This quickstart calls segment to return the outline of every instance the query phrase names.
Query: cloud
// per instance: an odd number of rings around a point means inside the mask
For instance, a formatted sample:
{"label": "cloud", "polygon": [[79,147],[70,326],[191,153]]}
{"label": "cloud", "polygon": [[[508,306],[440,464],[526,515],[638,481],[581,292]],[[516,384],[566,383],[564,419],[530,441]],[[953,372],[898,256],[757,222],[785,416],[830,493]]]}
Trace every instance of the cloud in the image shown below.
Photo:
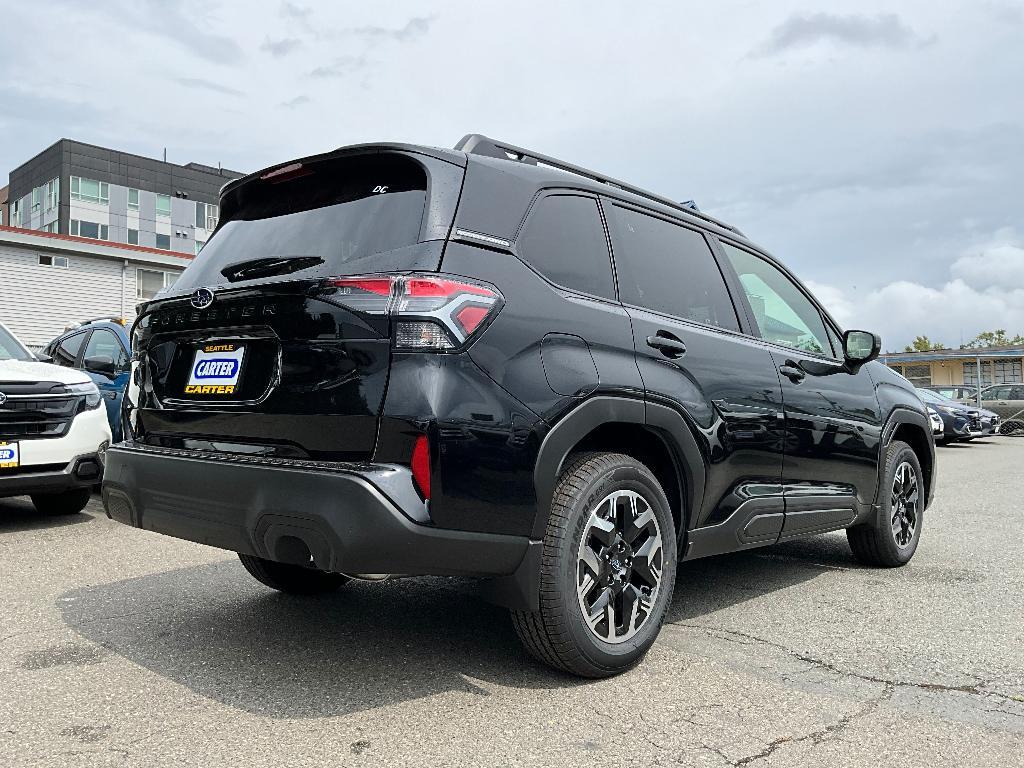
{"label": "cloud", "polygon": [[340,78],[366,67],[367,63],[367,59],[363,56],[345,56],[335,59],[331,64],[318,66],[309,72],[309,76],[313,78],[325,79],[330,78]]}
{"label": "cloud", "polygon": [[276,40],[272,40],[268,37],[260,47],[260,49],[269,52],[272,56],[280,58],[288,55],[301,48],[303,44],[301,40],[294,38],[288,38]]}
{"label": "cloud", "polygon": [[309,97],[305,95],[299,95],[291,99],[281,102],[280,106],[290,109],[293,109],[299,106],[309,103],[310,101]]}
{"label": "cloud", "polygon": [[435,16],[413,17],[403,26],[396,29],[377,26],[367,26],[349,29],[347,33],[370,39],[388,39],[400,42],[406,42],[425,35],[436,18]]}
{"label": "cloud", "polygon": [[177,83],[187,88],[205,90],[210,91],[224,95],[237,96],[244,96],[243,92],[239,90],[208,80],[200,78],[180,77],[175,79]]}
{"label": "cloud", "polygon": [[180,0],[123,0],[105,7],[97,3],[94,11],[106,14],[126,27],[136,30],[141,29],[170,41],[209,61],[222,64],[235,64],[243,58],[242,50],[232,37],[207,32],[203,25],[195,21],[196,14]]}
{"label": "cloud", "polygon": [[900,280],[863,293],[853,289],[847,290],[809,280],[807,286],[844,328],[858,327],[882,333],[884,350],[900,350],[918,335],[926,335],[932,340],[954,348],[976,336],[980,332],[1004,327],[1011,336],[1024,332],[1024,241],[1009,230],[1002,230],[990,243],[961,256],[950,265],[948,279],[936,288],[911,280]]}
{"label": "cloud", "polygon": [[876,47],[897,49],[907,47],[918,40],[917,35],[895,14],[882,14],[872,17],[860,15],[838,15],[821,12],[795,14],[773,29],[768,39],[752,51],[752,57],[765,57],[780,54],[792,49],[809,47],[823,41],[828,41],[854,47]]}
{"label": "cloud", "polygon": [[305,22],[308,18],[311,12],[311,8],[297,5],[299,4],[286,1],[282,3],[280,12],[283,17]]}

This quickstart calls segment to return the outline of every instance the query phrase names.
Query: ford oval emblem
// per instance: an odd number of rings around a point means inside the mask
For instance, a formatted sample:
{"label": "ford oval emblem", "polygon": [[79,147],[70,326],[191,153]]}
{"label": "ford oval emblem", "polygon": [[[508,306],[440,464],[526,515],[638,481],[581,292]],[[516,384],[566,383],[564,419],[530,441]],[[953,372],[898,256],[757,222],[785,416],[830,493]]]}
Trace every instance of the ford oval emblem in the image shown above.
{"label": "ford oval emblem", "polygon": [[0,405],[3,405],[7,400],[7,396],[4,392],[0,392]]}
{"label": "ford oval emblem", "polygon": [[208,307],[213,303],[215,296],[211,289],[203,287],[196,290],[191,297],[191,305],[197,309],[204,309]]}

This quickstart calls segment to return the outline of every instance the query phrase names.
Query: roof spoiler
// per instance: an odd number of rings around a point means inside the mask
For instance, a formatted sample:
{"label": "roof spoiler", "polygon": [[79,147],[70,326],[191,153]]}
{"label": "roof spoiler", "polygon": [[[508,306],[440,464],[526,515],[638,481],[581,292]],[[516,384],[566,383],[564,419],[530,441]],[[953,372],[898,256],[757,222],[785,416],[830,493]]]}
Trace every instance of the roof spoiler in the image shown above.
{"label": "roof spoiler", "polygon": [[492,139],[481,134],[467,134],[455,145],[455,149],[471,154],[496,158],[533,165],[545,165],[607,185],[636,195],[708,221],[739,236],[744,236],[740,230],[698,210],[693,200],[681,203],[666,197],[653,193],[606,175],[578,166],[508,143]]}

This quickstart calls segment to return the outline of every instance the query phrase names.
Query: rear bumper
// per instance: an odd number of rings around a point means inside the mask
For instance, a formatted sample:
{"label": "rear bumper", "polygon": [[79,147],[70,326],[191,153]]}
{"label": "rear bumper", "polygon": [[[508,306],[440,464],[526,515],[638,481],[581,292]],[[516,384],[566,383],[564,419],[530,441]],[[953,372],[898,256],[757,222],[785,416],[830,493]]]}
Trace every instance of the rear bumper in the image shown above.
{"label": "rear bumper", "polygon": [[22,466],[17,473],[0,475],[0,497],[5,497],[36,494],[56,493],[94,485],[100,481],[104,469],[96,452],[75,457],[62,468],[58,468],[47,465],[35,466]]}
{"label": "rear bumper", "polygon": [[426,507],[415,492],[408,468],[385,464],[331,464],[269,460],[252,457],[210,456],[191,451],[159,449],[123,443],[107,450],[102,496],[108,516],[119,522],[183,539],[282,562],[309,562],[310,555],[318,568],[336,572],[435,575],[503,576],[515,574],[531,546],[526,537],[440,529],[431,525]]}

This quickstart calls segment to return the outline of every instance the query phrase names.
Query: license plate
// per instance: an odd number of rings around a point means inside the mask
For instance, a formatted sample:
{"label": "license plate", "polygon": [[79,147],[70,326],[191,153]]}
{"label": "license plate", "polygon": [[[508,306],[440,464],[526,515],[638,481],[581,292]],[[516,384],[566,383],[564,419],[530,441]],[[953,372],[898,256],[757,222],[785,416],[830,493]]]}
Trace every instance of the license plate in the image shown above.
{"label": "license plate", "polygon": [[20,464],[20,459],[19,444],[16,442],[10,442],[0,441],[0,469],[9,468],[17,468]]}
{"label": "license plate", "polygon": [[245,347],[239,344],[210,344],[196,350],[184,392],[187,395],[212,396],[231,396],[237,393],[244,359]]}

